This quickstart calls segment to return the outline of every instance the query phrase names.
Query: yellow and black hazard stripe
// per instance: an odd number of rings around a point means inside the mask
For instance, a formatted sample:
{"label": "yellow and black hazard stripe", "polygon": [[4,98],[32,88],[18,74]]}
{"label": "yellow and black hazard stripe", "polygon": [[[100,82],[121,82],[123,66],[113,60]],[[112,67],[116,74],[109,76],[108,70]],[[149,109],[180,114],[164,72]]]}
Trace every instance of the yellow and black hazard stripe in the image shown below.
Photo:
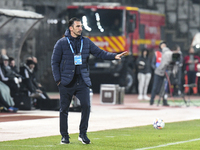
{"label": "yellow and black hazard stripe", "polygon": [[[100,48],[106,51],[111,52],[119,53],[125,51],[126,41],[126,40],[125,36],[106,36],[100,37],[102,36],[97,36],[95,37],[89,37],[91,41],[92,41]],[[144,45],[153,45],[158,46],[161,41],[161,40],[142,39],[137,39],[139,40],[135,40],[131,41],[134,42],[131,44],[135,45],[139,45],[138,46],[143,44]],[[102,46],[102,44],[98,44],[98,43],[102,43],[100,42],[104,43]],[[106,43],[108,44],[104,44]]]}
{"label": "yellow and black hazard stripe", "polygon": [[125,51],[125,46],[126,42],[125,41],[125,37],[123,36],[106,36],[100,37],[102,36],[97,36],[95,37],[89,37],[91,41],[95,42],[93,43],[102,42],[106,42],[109,44],[106,46],[98,46],[102,49],[109,52],[117,52],[117,53]]}

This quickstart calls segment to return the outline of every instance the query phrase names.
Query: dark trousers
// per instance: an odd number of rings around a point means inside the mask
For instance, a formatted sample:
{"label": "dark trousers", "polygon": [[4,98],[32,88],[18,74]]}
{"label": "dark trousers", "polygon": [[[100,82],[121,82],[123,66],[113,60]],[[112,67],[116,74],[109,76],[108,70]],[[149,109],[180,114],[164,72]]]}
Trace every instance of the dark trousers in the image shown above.
{"label": "dark trousers", "polygon": [[159,93],[164,80],[164,76],[161,76],[154,74],[153,87],[152,88],[151,95],[150,104],[152,105],[154,103],[154,99],[157,93],[158,94]]}
{"label": "dark trousers", "polygon": [[8,86],[10,89],[10,93],[12,97],[14,97],[16,93],[20,92],[19,91],[19,88],[17,84],[16,84],[14,80],[9,80],[4,82],[7,86],[8,84]]}
{"label": "dark trousers", "polygon": [[188,84],[192,84],[196,82],[196,71],[189,71],[187,72],[188,80]]}
{"label": "dark trousers", "polygon": [[89,97],[90,92],[89,88],[85,83],[82,78],[81,75],[75,75],[72,81],[69,85],[65,86],[64,87],[61,83],[59,86],[60,98],[60,132],[62,136],[64,136],[68,135],[68,114],[69,108],[72,98],[73,94],[74,95],[80,100],[81,106],[81,120],[79,128],[80,132],[80,134],[85,134],[87,131],[89,118],[90,112],[90,95]]}
{"label": "dark trousers", "polygon": [[[188,84],[192,84],[196,83],[196,71],[189,71],[187,72],[188,80]],[[189,93],[192,94],[193,93],[193,89],[192,88],[188,89],[190,90]]]}

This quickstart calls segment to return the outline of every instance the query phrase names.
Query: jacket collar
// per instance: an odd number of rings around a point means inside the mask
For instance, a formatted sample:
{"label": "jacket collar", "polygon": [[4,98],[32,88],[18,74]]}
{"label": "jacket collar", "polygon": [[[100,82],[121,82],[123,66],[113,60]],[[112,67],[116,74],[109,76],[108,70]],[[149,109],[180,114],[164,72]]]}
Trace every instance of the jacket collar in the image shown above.
{"label": "jacket collar", "polygon": [[[71,36],[69,29],[68,28],[65,32],[65,37],[68,37],[69,39],[73,39],[75,38]],[[78,38],[82,39],[82,33],[81,35],[76,38]]]}
{"label": "jacket collar", "polygon": [[167,47],[165,47],[162,49],[162,53],[166,53],[164,52],[169,51],[171,50]]}
{"label": "jacket collar", "polygon": [[29,72],[33,73],[34,69],[30,69],[25,63],[24,66]]}

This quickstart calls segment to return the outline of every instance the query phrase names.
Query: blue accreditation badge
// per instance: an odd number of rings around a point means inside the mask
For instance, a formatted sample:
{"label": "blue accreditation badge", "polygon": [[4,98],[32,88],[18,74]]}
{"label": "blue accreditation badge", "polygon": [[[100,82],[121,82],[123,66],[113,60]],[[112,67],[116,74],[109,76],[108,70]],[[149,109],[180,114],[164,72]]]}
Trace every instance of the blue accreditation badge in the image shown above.
{"label": "blue accreditation badge", "polygon": [[82,65],[82,56],[80,55],[75,55],[74,58],[74,64],[77,65]]}

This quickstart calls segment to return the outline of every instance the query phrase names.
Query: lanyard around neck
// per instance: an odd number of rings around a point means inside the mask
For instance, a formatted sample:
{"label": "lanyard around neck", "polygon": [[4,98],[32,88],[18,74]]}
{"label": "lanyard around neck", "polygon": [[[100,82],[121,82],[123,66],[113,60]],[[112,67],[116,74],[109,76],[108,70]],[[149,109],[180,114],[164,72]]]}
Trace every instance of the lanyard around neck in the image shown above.
{"label": "lanyard around neck", "polygon": [[[66,37],[70,46],[70,48],[73,54],[74,54],[74,50],[73,50],[72,46],[68,37]],[[82,51],[83,43],[83,39],[81,39],[81,43],[80,54]]]}

